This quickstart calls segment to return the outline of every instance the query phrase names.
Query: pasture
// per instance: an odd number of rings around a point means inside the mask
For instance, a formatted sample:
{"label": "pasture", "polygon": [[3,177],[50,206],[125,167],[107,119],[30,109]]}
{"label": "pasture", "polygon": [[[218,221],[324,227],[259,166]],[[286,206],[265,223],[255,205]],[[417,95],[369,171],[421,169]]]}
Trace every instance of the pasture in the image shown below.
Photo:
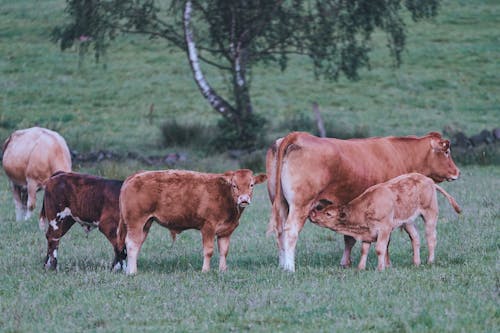
{"label": "pasture", "polygon": [[[405,233],[395,231],[390,245],[393,267],[378,273],[373,245],[369,256],[367,271],[339,268],[344,242],[340,235],[307,223],[297,243],[297,270],[293,275],[278,268],[278,254],[274,238],[265,236],[270,210],[265,184],[257,186],[252,205],[247,208],[231,240],[227,273],[217,273],[217,250],[212,259],[212,272],[201,274],[202,250],[200,232],[190,230],[180,234],[173,245],[168,230],[154,225],[138,258],[138,275],[129,277],[108,271],[113,255],[110,243],[96,230],[87,235],[77,224],[62,240],[59,249],[59,272],[47,272],[42,268],[46,250],[45,235],[39,230],[37,216],[42,203],[40,191],[35,216],[25,222],[15,222],[14,206],[5,174],[0,172],[0,331],[7,332],[267,331],[280,331],[487,332],[500,330],[500,230],[500,166],[458,165],[463,173],[457,181],[442,185],[464,208],[459,217],[439,193],[440,214],[435,265],[411,266],[411,245]],[[119,37],[110,47],[104,68],[87,57],[79,69],[77,50],[62,53],[49,39],[51,29],[62,20],[65,1],[2,0],[0,10],[0,140],[16,129],[39,125],[61,132],[71,149],[84,152],[108,149],[121,153],[132,152],[148,155],[185,151],[189,159],[176,167],[217,173],[240,165],[225,153],[210,154],[191,148],[162,145],[161,123],[174,118],[181,123],[214,124],[218,119],[197,91],[183,53],[167,49],[161,41],[152,42],[137,36]],[[500,7],[495,1],[444,1],[436,20],[408,25],[408,46],[400,69],[392,69],[383,38],[375,38],[371,71],[363,71],[360,82],[314,80],[309,62],[296,58],[284,74],[275,68],[255,68],[252,95],[256,111],[269,118],[269,142],[287,132],[286,120],[297,114],[310,114],[311,102],[318,102],[325,120],[339,129],[365,128],[371,136],[421,134],[451,126],[472,134],[499,126],[500,84]],[[157,168],[126,160],[74,165],[76,171],[123,179],[135,170]],[[215,71],[207,71],[208,80],[224,90],[224,79]],[[427,256],[424,233],[420,225],[423,258]],[[359,243],[352,252],[355,265],[359,257]]]}

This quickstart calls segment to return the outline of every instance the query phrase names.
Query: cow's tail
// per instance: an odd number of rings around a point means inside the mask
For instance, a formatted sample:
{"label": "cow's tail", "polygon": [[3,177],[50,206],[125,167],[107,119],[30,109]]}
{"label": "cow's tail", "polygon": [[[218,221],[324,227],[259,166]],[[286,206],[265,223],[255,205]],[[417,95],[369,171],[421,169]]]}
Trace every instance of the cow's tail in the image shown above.
{"label": "cow's tail", "polygon": [[449,202],[453,207],[455,211],[459,214],[461,213],[461,208],[453,197],[437,184],[434,184],[437,190],[440,192],[447,198]]}
{"label": "cow's tail", "polygon": [[[283,230],[284,224],[283,222],[285,218],[279,215],[289,207],[283,195],[281,179],[283,160],[289,146],[293,144],[297,137],[298,132],[292,132],[282,139],[276,150],[276,162],[274,166],[275,170],[275,193],[274,200],[272,204],[272,209],[267,231],[268,234],[274,233],[278,236]],[[270,173],[268,172],[268,178]]]}
{"label": "cow's tail", "polygon": [[6,149],[12,138],[12,133],[4,142],[2,148],[2,154],[4,153]]}
{"label": "cow's tail", "polygon": [[[119,223],[117,229],[117,246],[119,251],[123,251],[124,250],[126,245],[125,242],[126,237],[127,233],[127,227],[124,220],[122,213],[120,208],[120,212]],[[120,205],[121,207],[121,202]]]}

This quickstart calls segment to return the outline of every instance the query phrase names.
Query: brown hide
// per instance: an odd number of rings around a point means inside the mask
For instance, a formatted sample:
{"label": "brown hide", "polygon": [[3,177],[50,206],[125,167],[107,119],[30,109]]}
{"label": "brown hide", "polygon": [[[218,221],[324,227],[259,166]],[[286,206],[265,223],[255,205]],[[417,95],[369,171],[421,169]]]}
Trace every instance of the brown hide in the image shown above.
{"label": "brown hide", "polygon": [[[268,230],[277,234],[280,253],[280,264],[287,270],[294,271],[294,252],[298,234],[306,221],[312,203],[321,191],[328,191],[327,196],[339,203],[346,203],[360,194],[368,187],[406,173],[417,172],[433,178],[437,182],[456,179],[459,175],[459,171],[451,158],[448,140],[443,140],[438,133],[431,133],[422,137],[390,137],[344,140],[328,138],[319,138],[304,132],[293,132],[273,145],[268,152],[266,164],[267,168],[269,194],[273,207]],[[350,248],[355,244],[350,239],[342,260],[342,265],[349,265]]]}
{"label": "brown hide", "polygon": [[60,240],[76,221],[88,232],[97,227],[106,237],[114,248],[115,257],[111,267],[117,270],[124,268],[126,256],[123,245],[118,245],[117,230],[119,222],[119,197],[122,181],[102,178],[83,174],[59,172],[47,179],[40,219],[41,226],[48,226],[46,233],[47,243],[47,255],[45,263],[46,268],[57,269],[57,252]]}
{"label": "brown hide", "polygon": [[57,171],[71,171],[71,157],[70,152],[64,139],[56,132],[44,128],[36,127],[16,131],[11,134],[4,144],[4,148],[2,164],[11,184],[16,208],[16,220],[27,219],[29,218],[36,205],[36,192],[43,188],[43,184],[51,175]]}
{"label": "brown hide", "polygon": [[[436,244],[436,226],[438,215],[438,205],[436,193],[436,188],[446,197],[457,213],[460,213],[460,208],[454,199],[431,179],[418,173],[412,173],[399,176],[384,183],[378,184],[369,188],[360,195],[345,205],[337,205],[321,195],[319,200],[313,204],[309,217],[312,222],[349,236],[366,243],[377,242],[377,253],[379,257],[378,269],[383,270],[386,266],[385,257],[390,235],[394,229],[403,225],[410,226],[410,232],[414,253],[414,264],[419,266],[420,262],[418,233],[413,225],[414,220],[419,216],[423,217],[425,223],[426,237],[429,249],[428,263],[434,262],[434,251]],[[367,250],[364,249],[358,268],[364,269],[366,265]]]}
{"label": "brown hide", "polygon": [[229,243],[229,237],[238,225],[240,216],[246,206],[250,204],[252,197],[254,185],[266,181],[266,175],[254,176],[251,170],[243,169],[219,174],[211,174],[180,170],[139,172],[131,176],[125,181],[120,194],[120,209],[121,217],[119,231],[120,239],[126,243],[128,259],[127,268],[127,274],[136,273],[136,265],[137,255],[146,237],[153,220],[167,228],[173,233],[179,233],[187,229],[197,229],[201,231],[204,251],[203,271],[208,271],[213,250],[214,237],[217,236],[220,255],[219,270],[226,270],[226,259]]}

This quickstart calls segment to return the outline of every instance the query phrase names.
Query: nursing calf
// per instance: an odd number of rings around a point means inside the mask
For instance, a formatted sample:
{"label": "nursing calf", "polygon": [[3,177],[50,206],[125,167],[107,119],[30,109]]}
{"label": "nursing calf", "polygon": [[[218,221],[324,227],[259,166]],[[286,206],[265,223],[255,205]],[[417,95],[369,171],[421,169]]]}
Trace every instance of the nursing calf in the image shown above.
{"label": "nursing calf", "polygon": [[107,238],[114,248],[115,256],[111,267],[117,270],[124,268],[126,255],[123,245],[118,245],[117,230],[119,222],[119,199],[120,189],[123,182],[118,180],[111,180],[83,174],[59,172],[47,180],[42,209],[40,215],[40,227],[47,227],[46,236],[48,246],[45,267],[51,269],[57,269],[57,252],[60,240],[73,225],[76,221],[88,232],[95,228],[99,229]]}
{"label": "nursing calf", "polygon": [[125,242],[128,256],[127,269],[127,274],[133,274],[137,272],[137,257],[141,247],[146,238],[153,221],[169,229],[173,235],[188,229],[197,229],[201,231],[202,237],[204,258],[202,271],[209,271],[211,258],[213,253],[214,240],[216,235],[220,257],[219,264],[219,270],[223,271],[227,269],[226,261],[231,235],[239,223],[240,217],[245,207],[251,203],[254,185],[264,182],[267,177],[263,174],[254,176],[251,170],[243,169],[220,174],[212,174],[178,170],[139,172],[127,178],[123,185],[120,196],[120,224],[118,233],[121,242]]}
{"label": "nursing calf", "polygon": [[319,199],[313,206],[309,216],[312,222],[356,239],[363,242],[362,247],[362,253],[358,268],[365,269],[368,253],[371,243],[377,241],[376,250],[378,257],[378,269],[383,270],[386,266],[386,254],[391,232],[396,228],[404,225],[411,238],[414,254],[413,261],[415,265],[420,265],[420,243],[418,234],[414,225],[414,220],[419,216],[424,217],[426,238],[429,250],[428,263],[432,263],[434,259],[434,252],[436,244],[436,227],[438,215],[438,206],[436,189],[446,197],[457,213],[461,212],[460,208],[454,199],[431,179],[418,173],[411,173],[394,178],[386,182],[372,186],[355,199],[344,205],[338,205],[324,197],[320,193]]}

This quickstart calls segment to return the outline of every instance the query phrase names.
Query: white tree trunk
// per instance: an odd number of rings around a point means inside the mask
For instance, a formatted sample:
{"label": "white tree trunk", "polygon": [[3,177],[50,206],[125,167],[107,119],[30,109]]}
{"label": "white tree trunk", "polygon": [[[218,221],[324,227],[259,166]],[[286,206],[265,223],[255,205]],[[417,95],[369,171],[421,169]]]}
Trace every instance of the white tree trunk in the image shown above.
{"label": "white tree trunk", "polygon": [[234,109],[231,105],[217,94],[210,86],[206,80],[200,66],[198,54],[191,27],[192,1],[187,1],[185,5],[184,13],[183,17],[184,21],[184,27],[185,39],[187,46],[188,57],[195,81],[202,94],[205,98],[215,110],[224,116],[230,118],[232,116]]}

